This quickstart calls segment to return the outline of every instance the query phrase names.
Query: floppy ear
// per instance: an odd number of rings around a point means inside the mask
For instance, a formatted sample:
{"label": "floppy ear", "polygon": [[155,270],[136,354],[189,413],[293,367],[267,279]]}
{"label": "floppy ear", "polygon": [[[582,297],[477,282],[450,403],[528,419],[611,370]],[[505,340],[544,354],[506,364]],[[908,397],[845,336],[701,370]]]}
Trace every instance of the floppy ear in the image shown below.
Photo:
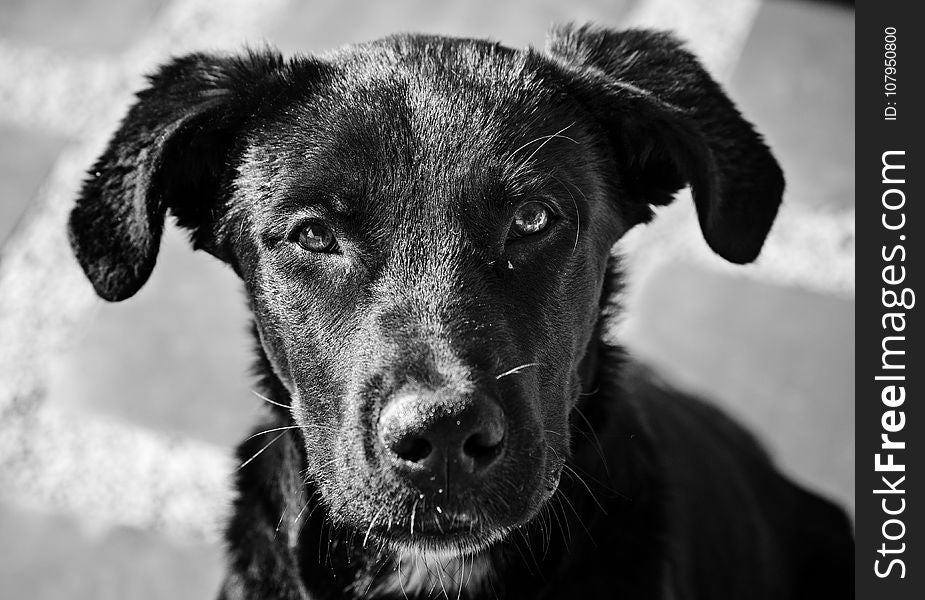
{"label": "floppy ear", "polygon": [[783,175],[769,148],[692,54],[683,49],[678,41],[666,33],[638,30],[617,32],[594,28],[565,26],[552,31],[546,50],[555,59],[604,129],[624,179],[621,183],[631,197],[643,200],[626,208],[633,224],[651,219],[650,205],[665,205],[686,183],[691,186],[701,229],[710,248],[732,263],[748,263],[757,257],[778,210],[784,187]]}
{"label": "floppy ear", "polygon": [[180,225],[191,230],[194,247],[220,254],[213,237],[222,176],[228,166],[228,154],[244,121],[257,111],[264,100],[273,96],[288,67],[277,53],[267,51],[234,57],[194,54],[173,60],[149,78],[149,86],[139,95],[85,181],[68,223],[70,242],[78,260],[99,295],[112,302],[132,296],[146,282],[154,266],[167,209],[175,215]]}

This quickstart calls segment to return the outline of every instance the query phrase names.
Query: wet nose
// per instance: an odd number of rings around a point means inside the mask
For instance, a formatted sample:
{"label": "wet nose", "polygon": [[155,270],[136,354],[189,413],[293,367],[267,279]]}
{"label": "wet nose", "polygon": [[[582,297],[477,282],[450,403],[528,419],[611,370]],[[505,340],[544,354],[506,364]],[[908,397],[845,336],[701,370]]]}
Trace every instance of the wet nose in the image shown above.
{"label": "wet nose", "polygon": [[434,392],[399,394],[386,405],[381,414],[378,426],[380,440],[387,454],[391,456],[393,467],[415,480],[422,487],[441,487],[447,479],[458,485],[471,484],[489,471],[502,455],[505,437],[505,419],[500,405],[492,397],[446,397]]}

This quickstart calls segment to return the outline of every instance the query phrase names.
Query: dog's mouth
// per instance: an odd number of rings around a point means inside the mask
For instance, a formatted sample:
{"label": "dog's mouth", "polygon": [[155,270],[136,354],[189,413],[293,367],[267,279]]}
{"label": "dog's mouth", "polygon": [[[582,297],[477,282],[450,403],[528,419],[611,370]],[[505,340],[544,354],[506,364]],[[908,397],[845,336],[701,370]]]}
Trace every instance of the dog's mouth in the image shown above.
{"label": "dog's mouth", "polygon": [[399,527],[378,526],[371,529],[370,536],[384,543],[394,551],[418,553],[445,558],[474,555],[486,551],[492,546],[505,538],[510,528],[490,524],[484,517],[464,512],[452,513],[445,512],[416,515],[414,523],[408,522]]}
{"label": "dog's mouth", "polygon": [[364,546],[370,539],[395,551],[415,552],[441,556],[446,558],[475,555],[486,551],[503,540],[513,531],[531,522],[540,512],[545,503],[553,496],[558,485],[559,475],[557,471],[546,480],[547,485],[539,492],[536,504],[522,514],[516,515],[503,510],[498,511],[503,499],[473,498],[466,502],[442,503],[422,494],[417,494],[408,502],[402,502],[400,508],[384,515],[384,510],[377,513],[365,527]]}

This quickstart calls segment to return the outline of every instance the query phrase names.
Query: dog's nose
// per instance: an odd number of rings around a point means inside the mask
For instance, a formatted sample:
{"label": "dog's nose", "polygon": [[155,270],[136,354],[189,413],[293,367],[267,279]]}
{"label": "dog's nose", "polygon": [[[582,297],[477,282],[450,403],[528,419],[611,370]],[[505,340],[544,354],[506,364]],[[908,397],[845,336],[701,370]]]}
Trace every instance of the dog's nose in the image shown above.
{"label": "dog's nose", "polygon": [[378,431],[381,442],[400,468],[424,487],[441,488],[447,478],[463,485],[476,479],[490,469],[502,455],[505,435],[505,421],[503,412],[497,401],[489,397],[461,397],[447,398],[433,392],[400,394],[387,404],[380,417]]}

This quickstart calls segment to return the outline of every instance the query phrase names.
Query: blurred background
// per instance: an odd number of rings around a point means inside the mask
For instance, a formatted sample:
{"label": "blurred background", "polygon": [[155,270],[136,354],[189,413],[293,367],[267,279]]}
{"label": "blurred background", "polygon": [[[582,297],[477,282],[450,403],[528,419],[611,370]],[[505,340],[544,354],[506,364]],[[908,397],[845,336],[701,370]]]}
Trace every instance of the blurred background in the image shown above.
{"label": "blurred background", "polygon": [[651,225],[633,232],[616,250],[631,255],[628,315],[612,334],[678,386],[711,398],[756,432],[783,469],[800,482],[853,511],[854,349],[854,12],[848,4],[774,0],[524,0],[434,1],[238,0],[1,0],[0,5],[0,548],[0,598],[214,598],[223,574],[220,524],[228,508],[231,451],[263,410],[247,376],[251,355],[244,299],[232,272],[207,255],[189,252],[182,234],[169,228],[153,277],[136,297],[117,305],[97,300],[68,249],[63,226],[85,170],[100,151],[148,71],[171,56],[196,49],[231,50],[268,41],[287,53],[318,51],[403,30],[494,38],[514,47],[541,45],[551,22],[592,21],[611,27],[642,25],[675,30],[704,61],[774,148],[789,180],[785,204],[762,258],[754,265],[733,268],[710,254],[699,236],[690,200],[684,194]]}

